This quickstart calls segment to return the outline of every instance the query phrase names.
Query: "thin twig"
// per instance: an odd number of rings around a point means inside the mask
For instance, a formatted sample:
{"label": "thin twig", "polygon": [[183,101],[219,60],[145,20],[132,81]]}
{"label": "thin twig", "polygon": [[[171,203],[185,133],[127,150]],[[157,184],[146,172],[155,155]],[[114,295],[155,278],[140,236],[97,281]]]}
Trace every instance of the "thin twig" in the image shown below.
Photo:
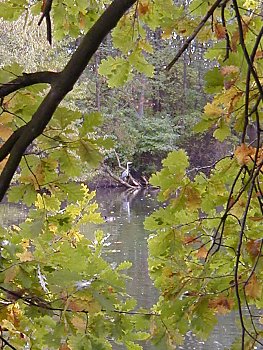
{"label": "thin twig", "polygon": [[207,21],[212,15],[215,10],[219,5],[222,1],[223,0],[217,0],[208,11],[206,15],[203,18],[192,34],[188,37],[183,45],[176,55],[174,59],[170,62],[166,68],[166,69],[168,72],[177,61],[195,38],[206,23]]}

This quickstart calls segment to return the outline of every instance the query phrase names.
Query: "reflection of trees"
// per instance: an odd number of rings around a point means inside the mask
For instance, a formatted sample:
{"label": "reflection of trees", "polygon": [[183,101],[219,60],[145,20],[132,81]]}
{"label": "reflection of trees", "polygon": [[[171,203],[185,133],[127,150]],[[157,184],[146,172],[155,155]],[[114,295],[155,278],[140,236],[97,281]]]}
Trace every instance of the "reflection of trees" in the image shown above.
{"label": "reflection of trees", "polygon": [[[156,203],[155,196],[147,196],[145,192],[141,190],[131,191],[132,190],[120,191],[118,188],[111,191],[107,190],[99,190],[97,193],[97,200],[103,210],[103,215],[108,216],[114,216],[115,220],[104,225],[104,232],[110,234],[111,245],[108,249],[107,256],[110,261],[119,263],[124,260],[130,260],[133,264],[132,268],[128,271],[128,275],[134,279],[128,282],[128,292],[138,300],[138,306],[151,307],[153,300],[157,299],[157,294],[149,277],[148,272],[148,265],[147,260],[148,256],[147,245],[147,236],[144,229],[143,222],[145,217],[148,213],[152,209]],[[129,214],[127,210],[127,205],[129,208]]]}

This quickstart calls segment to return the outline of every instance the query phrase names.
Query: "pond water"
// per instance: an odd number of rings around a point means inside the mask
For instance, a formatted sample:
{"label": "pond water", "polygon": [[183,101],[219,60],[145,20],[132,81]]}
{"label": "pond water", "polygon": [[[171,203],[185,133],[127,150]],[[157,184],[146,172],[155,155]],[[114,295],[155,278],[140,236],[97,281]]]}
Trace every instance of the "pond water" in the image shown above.
{"label": "pond water", "polygon": [[[149,308],[158,300],[158,293],[148,275],[147,260],[147,237],[149,233],[144,230],[143,224],[145,217],[154,211],[159,205],[156,199],[156,192],[138,191],[125,191],[118,189],[101,189],[97,191],[97,199],[102,215],[106,218],[107,222],[99,227],[109,236],[108,242],[111,243],[107,250],[107,259],[112,262],[120,262],[124,260],[130,260],[133,264],[132,268],[128,270],[128,274],[132,279],[127,286],[129,294],[137,299],[139,307]],[[208,340],[204,342],[198,340],[190,333],[186,335],[186,339],[184,345],[178,347],[178,349],[185,350],[221,350],[228,349],[234,340],[239,334],[239,328],[235,320],[235,316],[233,313],[219,318],[218,325]],[[26,213],[22,206],[11,208],[3,203],[0,207],[0,224],[7,224],[11,216],[13,224],[21,221],[26,217]],[[93,226],[84,227],[86,235],[92,238],[94,230]],[[156,348],[151,344],[143,344],[144,350],[153,350]],[[113,350],[122,350],[125,348],[114,346]],[[263,349],[260,346],[253,349]]]}

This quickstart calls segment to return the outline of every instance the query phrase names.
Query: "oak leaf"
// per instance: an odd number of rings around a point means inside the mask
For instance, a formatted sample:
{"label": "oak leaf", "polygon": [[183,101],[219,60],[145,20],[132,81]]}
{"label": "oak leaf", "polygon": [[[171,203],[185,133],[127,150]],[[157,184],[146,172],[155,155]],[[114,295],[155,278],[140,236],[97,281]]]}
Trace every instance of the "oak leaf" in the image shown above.
{"label": "oak leaf", "polygon": [[218,116],[218,117],[222,115],[223,113],[223,112],[222,108],[221,108],[215,104],[211,103],[207,103],[205,107],[204,108],[204,113],[209,116]]}
{"label": "oak leaf", "polygon": [[245,287],[245,292],[247,297],[248,296],[254,299],[258,299],[261,297],[262,291],[262,287],[260,283],[259,283],[255,274],[253,274],[251,278],[249,280]]}
{"label": "oak leaf", "polygon": [[76,316],[71,319],[71,322],[75,328],[79,331],[85,331],[87,326],[87,321],[82,318],[78,316]]}
{"label": "oak leaf", "polygon": [[234,305],[234,301],[230,298],[225,296],[219,296],[218,298],[214,299],[209,302],[209,307],[213,309],[218,313],[222,315],[223,315],[231,311]]}
{"label": "oak leaf", "polygon": [[0,138],[4,141],[5,141],[13,134],[13,130],[10,128],[2,124],[0,124]]}
{"label": "oak leaf", "polygon": [[221,69],[221,73],[223,76],[227,76],[227,75],[239,73],[240,70],[239,67],[232,65],[228,66],[223,66]]}
{"label": "oak leaf", "polygon": [[64,343],[60,345],[59,350],[70,350],[73,349],[69,347],[67,343]]}
{"label": "oak leaf", "polygon": [[138,11],[139,15],[144,15],[148,12],[149,12],[150,7],[149,5],[149,1],[145,0],[147,1],[140,1],[138,5]]}
{"label": "oak leaf", "polygon": [[246,245],[246,248],[251,257],[255,258],[256,257],[260,254],[260,250],[261,242],[258,240],[249,240]]}
{"label": "oak leaf", "polygon": [[237,160],[240,165],[247,165],[253,158],[254,153],[255,155],[255,148],[245,145],[247,144],[242,143],[241,145],[237,147],[234,153]]}
{"label": "oak leaf", "polygon": [[17,255],[21,262],[25,262],[34,260],[33,254],[30,251],[26,250],[22,253],[18,253],[15,255]]}
{"label": "oak leaf", "polygon": [[215,23],[215,34],[217,39],[224,39],[226,35],[226,29],[223,25],[219,23]]}
{"label": "oak leaf", "polygon": [[203,258],[204,260],[207,256],[207,252],[208,254],[207,248],[204,246],[203,246],[199,248],[196,254],[196,258],[197,257],[201,259]]}

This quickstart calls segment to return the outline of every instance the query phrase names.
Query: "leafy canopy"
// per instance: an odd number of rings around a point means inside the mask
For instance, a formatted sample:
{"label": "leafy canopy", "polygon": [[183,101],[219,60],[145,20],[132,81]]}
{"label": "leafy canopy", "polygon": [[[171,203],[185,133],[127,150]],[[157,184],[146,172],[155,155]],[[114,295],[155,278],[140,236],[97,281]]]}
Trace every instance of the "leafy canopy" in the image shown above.
{"label": "leafy canopy", "polygon": [[[1,310],[1,342],[10,348],[55,349],[112,349],[112,342],[125,345],[127,349],[143,349],[137,341],[150,340],[161,349],[174,348],[182,341],[188,329],[205,339],[218,321],[216,315],[238,310],[242,336],[233,344],[232,349],[246,349],[262,343],[262,333],[255,320],[259,318],[258,310],[262,308],[262,225],[263,211],[262,168],[263,162],[262,135],[262,27],[259,1],[232,0],[215,2],[194,0],[187,6],[178,6],[171,0],[136,0],[93,1],[88,6],[84,0],[64,1],[53,0],[51,10],[53,39],[59,40],[65,37],[84,37],[62,72],[38,72],[23,74],[24,68],[17,64],[2,69],[0,73],[1,116],[0,123],[1,146],[0,151],[0,193],[3,198],[19,164],[15,178],[18,185],[8,190],[8,201],[13,202],[21,201],[31,207],[27,219],[21,225],[1,228],[1,268],[0,272]],[[136,302],[125,292],[126,270],[130,265],[127,261],[114,268],[104,260],[102,253],[106,239],[101,231],[96,231],[94,238],[83,237],[81,226],[101,222],[93,196],[86,186],[73,182],[82,172],[84,163],[95,167],[102,160],[99,150],[112,147],[112,142],[99,136],[98,128],[102,120],[101,114],[92,112],[84,115],[78,110],[59,105],[76,82],[100,44],[112,28],[111,40],[115,51],[101,62],[99,73],[107,80],[109,87],[119,87],[138,73],[153,77],[157,73],[147,57],[154,52],[149,37],[157,33],[172,46],[175,37],[180,36],[184,43],[173,61],[163,63],[170,70],[186,49],[196,40],[210,43],[205,58],[217,63],[206,75],[206,91],[214,96],[206,106],[201,120],[194,128],[198,133],[211,128],[216,138],[222,142],[233,133],[241,139],[233,154],[218,162],[208,178],[200,169],[189,169],[188,157],[183,150],[171,152],[163,162],[163,169],[151,177],[152,185],[160,187],[159,199],[168,205],[156,211],[145,222],[146,228],[152,232],[149,238],[149,270],[156,286],[160,291],[160,299],[151,311],[135,310]],[[9,0],[0,2],[0,14],[6,20],[13,21],[26,14],[40,16],[41,1]],[[49,12],[44,12],[47,1],[42,7],[48,23]],[[249,139],[251,129],[255,130],[253,140]],[[245,319],[244,308],[250,317]]]}

